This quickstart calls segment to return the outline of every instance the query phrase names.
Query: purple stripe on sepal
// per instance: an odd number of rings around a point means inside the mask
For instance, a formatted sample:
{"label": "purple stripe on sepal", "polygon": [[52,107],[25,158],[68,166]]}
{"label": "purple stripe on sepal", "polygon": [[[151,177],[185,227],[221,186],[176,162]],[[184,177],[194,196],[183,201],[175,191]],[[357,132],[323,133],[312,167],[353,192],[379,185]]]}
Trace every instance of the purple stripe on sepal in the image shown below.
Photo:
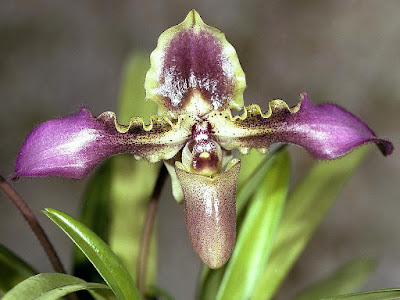
{"label": "purple stripe on sepal", "polygon": [[116,127],[115,114],[111,112],[104,113],[97,118],[93,117],[88,109],[81,109],[78,113],[64,118],[47,121],[36,127],[26,139],[22,146],[17,159],[13,179],[23,176],[56,176],[80,179],[87,175],[100,161],[113,154],[129,152],[141,157],[157,156],[159,159],[170,158],[184,145],[180,142],[175,143],[171,138],[171,144],[163,144],[161,139],[172,127],[168,122],[153,120],[153,129],[145,130],[141,119],[133,119],[129,128],[123,126],[124,132],[118,131]]}
{"label": "purple stripe on sepal", "polygon": [[199,92],[202,97],[203,101],[207,101],[213,109],[226,108],[231,100],[234,86],[232,67],[228,59],[223,56],[221,42],[211,33],[204,30],[197,32],[192,28],[187,30],[180,32],[171,41],[166,49],[160,81],[159,93],[164,97],[164,105],[171,110],[180,109],[186,106],[195,91]]}
{"label": "purple stripe on sepal", "polygon": [[[393,145],[389,141],[378,138],[370,128],[356,116],[334,104],[327,104],[313,105],[305,92],[301,94],[302,101],[298,110],[293,108],[291,112],[281,100],[270,105],[272,113],[269,117],[263,117],[259,111],[253,107],[247,108],[247,115],[246,119],[236,118],[230,119],[220,124],[215,128],[217,141],[224,147],[228,149],[237,148],[268,148],[271,144],[279,142],[296,144],[303,147],[315,157],[319,159],[333,159],[344,155],[360,145],[371,142],[375,142],[384,155],[390,155],[393,150]],[[231,135],[223,134],[227,127],[232,127]]]}

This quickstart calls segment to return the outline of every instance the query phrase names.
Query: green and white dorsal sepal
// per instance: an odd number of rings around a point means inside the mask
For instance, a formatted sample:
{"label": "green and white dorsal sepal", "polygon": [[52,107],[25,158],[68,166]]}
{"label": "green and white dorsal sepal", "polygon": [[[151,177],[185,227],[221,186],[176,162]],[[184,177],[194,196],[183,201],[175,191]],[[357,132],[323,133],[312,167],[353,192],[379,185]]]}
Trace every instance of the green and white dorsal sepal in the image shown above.
{"label": "green and white dorsal sepal", "polygon": [[151,66],[146,76],[145,86],[146,90],[146,97],[159,105],[159,114],[166,114],[173,118],[183,114],[191,114],[202,116],[213,110],[235,109],[240,110],[243,106],[243,92],[246,86],[245,75],[240,65],[235,49],[226,39],[224,34],[216,28],[206,25],[196,11],[192,9],[183,22],[167,30],[160,35],[156,49],[151,54]]}

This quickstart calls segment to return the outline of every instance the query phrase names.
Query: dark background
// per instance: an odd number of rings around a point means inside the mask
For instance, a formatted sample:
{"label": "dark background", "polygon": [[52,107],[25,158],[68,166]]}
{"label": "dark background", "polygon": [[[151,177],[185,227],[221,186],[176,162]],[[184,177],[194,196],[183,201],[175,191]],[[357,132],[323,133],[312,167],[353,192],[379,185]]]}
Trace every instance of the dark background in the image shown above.
{"label": "dark background", "polygon": [[[11,174],[20,145],[34,126],[45,120],[73,113],[82,105],[89,106],[95,115],[107,110],[115,110],[123,63],[132,51],[151,51],[156,45],[158,35],[164,30],[182,21],[190,9],[195,8],[207,23],[222,30],[236,49],[247,78],[248,87],[245,93],[245,102],[266,105],[271,99],[280,98],[292,105],[297,102],[299,92],[308,91],[313,102],[334,102],[345,107],[366,121],[378,135],[388,138],[399,148],[400,78],[400,1],[216,1],[111,1],[1,0],[0,6],[0,172],[4,175]],[[280,296],[283,300],[305,285],[328,273],[340,264],[360,254],[375,255],[379,258],[379,267],[364,288],[379,288],[400,286],[399,186],[400,162],[397,150],[391,157],[383,158],[376,149],[353,178],[331,210],[293,271]],[[169,185],[163,195],[159,220],[159,253],[160,259],[159,284],[180,299],[192,299],[201,264],[191,248],[185,231],[182,208],[171,199]],[[53,207],[78,217],[81,194],[86,181],[51,179],[23,179],[14,185],[37,214],[57,246],[65,263],[69,263],[71,255],[71,244],[65,235],[38,212],[45,207]],[[18,213],[4,196],[0,196],[0,241],[28,260],[41,271],[51,271],[50,266],[37,242]],[[296,182],[304,170],[312,161],[304,150],[292,146],[294,172],[292,182]]]}

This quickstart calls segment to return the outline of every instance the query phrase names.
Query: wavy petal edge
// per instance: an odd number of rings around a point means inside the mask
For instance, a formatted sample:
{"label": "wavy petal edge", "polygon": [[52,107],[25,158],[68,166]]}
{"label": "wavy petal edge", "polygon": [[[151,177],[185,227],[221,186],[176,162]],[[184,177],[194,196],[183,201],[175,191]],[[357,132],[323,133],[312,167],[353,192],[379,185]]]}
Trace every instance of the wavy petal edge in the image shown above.
{"label": "wavy petal edge", "polygon": [[[359,118],[337,105],[328,103],[314,104],[309,100],[307,93],[304,92],[300,94],[300,100],[294,107],[289,107],[285,101],[279,99],[269,102],[268,109],[264,114],[258,105],[251,105],[244,108],[244,112],[241,115],[233,116],[230,110],[212,112],[207,116],[212,123],[217,125],[215,129],[218,140],[224,148],[230,150],[237,149],[243,154],[247,154],[250,150],[254,148],[263,153],[267,152],[269,146],[273,143],[279,142],[297,144],[305,148],[315,157],[321,159],[333,159],[338,158],[348,153],[361,145],[374,142],[385,157],[393,152],[394,148],[392,143],[385,139],[378,138],[372,130],[363,122]],[[339,154],[333,153],[321,153],[316,149],[307,149],[306,139],[298,138],[299,142],[288,133],[286,139],[277,136],[285,131],[285,126],[301,133],[311,128],[305,128],[304,125],[308,125],[303,119],[311,119],[313,123],[315,136],[325,134],[321,128],[319,132],[315,128],[324,126],[323,121],[328,114],[325,110],[332,110],[342,118],[343,126],[347,123],[352,123],[349,129],[354,131],[354,135],[358,128],[360,136],[356,137],[361,140],[356,142],[343,151]],[[234,142],[240,138],[251,140],[251,135],[255,136],[268,134],[268,131],[271,139],[264,143],[257,141],[256,143]],[[257,126],[262,127],[259,123],[266,122],[270,122],[274,125],[269,128],[266,126],[257,132]],[[318,119],[318,114],[321,114],[321,124],[312,119]],[[341,126],[340,121],[336,124],[330,119],[331,125]],[[282,123],[280,128],[276,123]],[[340,138],[336,137],[339,143]],[[315,112],[315,116],[310,114]],[[333,113],[330,117],[334,117]]]}
{"label": "wavy petal edge", "polygon": [[9,177],[15,180],[22,176],[56,176],[80,179],[87,175],[98,163],[107,157],[115,154],[127,152],[133,154],[136,159],[143,158],[151,162],[172,158],[183,146],[191,132],[191,127],[195,120],[191,116],[183,115],[174,121],[164,116],[151,116],[149,123],[145,123],[141,117],[131,118],[128,125],[123,125],[117,122],[116,114],[112,112],[105,112],[96,117],[86,108],[81,108],[78,113],[62,118],[47,121],[36,126],[25,140],[18,155],[15,168],[15,173]]}

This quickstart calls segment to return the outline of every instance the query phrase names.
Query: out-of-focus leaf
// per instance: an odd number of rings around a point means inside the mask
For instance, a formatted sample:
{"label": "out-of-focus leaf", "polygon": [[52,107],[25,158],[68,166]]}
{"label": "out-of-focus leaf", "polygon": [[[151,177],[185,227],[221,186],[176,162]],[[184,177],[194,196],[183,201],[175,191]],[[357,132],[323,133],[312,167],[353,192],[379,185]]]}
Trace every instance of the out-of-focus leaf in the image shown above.
{"label": "out-of-focus leaf", "polygon": [[204,265],[202,273],[200,280],[199,290],[197,291],[198,297],[201,300],[216,299],[217,293],[222,280],[226,269],[226,265],[218,269],[213,270]]}
{"label": "out-of-focus leaf", "polygon": [[[108,242],[108,235],[111,210],[110,192],[111,188],[111,176],[112,158],[105,161],[96,171],[91,177],[86,188],[83,199],[82,215],[81,213],[80,221],[96,233],[103,241]],[[85,280],[98,282],[102,279],[98,273],[87,259],[85,255],[78,248],[74,248],[74,275]]]}
{"label": "out-of-focus leaf", "polygon": [[249,154],[244,155],[240,157],[241,163],[241,168],[237,183],[238,188],[240,189],[240,188],[251,176],[259,166],[262,162],[264,160],[268,157],[267,155],[259,153],[256,149],[252,149]]}
{"label": "out-of-focus leaf", "polygon": [[19,257],[11,251],[4,246],[5,245],[0,244],[0,296],[8,291],[16,285],[27,278],[38,273],[32,267]]}
{"label": "out-of-focus leaf", "polygon": [[376,261],[372,258],[356,258],[341,267],[328,277],[307,288],[297,296],[294,298],[298,300],[319,299],[329,296],[344,294],[352,292],[358,289],[367,279],[376,266]]}
{"label": "out-of-focus leaf", "polygon": [[[109,236],[109,243],[114,252],[119,256],[134,278],[136,277],[136,271],[141,235],[148,202],[153,191],[161,165],[160,163],[155,164],[151,164],[145,161],[137,161],[130,155],[119,155],[112,158],[111,193],[112,213]],[[117,117],[120,123],[128,123],[131,116],[142,116],[146,123],[149,117],[157,112],[157,105],[151,101],[145,101],[145,95],[144,82],[146,73],[150,66],[149,55],[144,53],[139,53],[131,56],[125,66],[120,93]],[[148,257],[147,280],[147,286],[155,284],[156,264],[157,255],[156,248],[155,230],[154,229],[151,243],[150,252]]]}
{"label": "out-of-focus leaf", "polygon": [[336,296],[334,297],[330,297],[322,299],[323,300],[349,299],[352,300],[383,300],[400,299],[400,288],[394,288],[390,289],[384,289],[374,290],[362,292]]}
{"label": "out-of-focus leaf", "polygon": [[287,193],[290,170],[290,162],[289,155],[285,150],[271,158],[271,166],[259,186],[246,212],[231,259],[229,261],[217,295],[217,299],[249,299],[259,278],[263,271],[272,247],[273,239],[280,219]]}
{"label": "out-of-focus leaf", "polygon": [[156,299],[174,300],[174,298],[166,291],[156,286],[150,286],[147,292],[148,296],[152,297]]}
{"label": "out-of-focus leaf", "polygon": [[[243,172],[247,174],[246,178],[242,177],[242,183],[238,187],[236,199],[236,207],[237,215],[241,216],[245,206],[249,202],[270,168],[272,164],[274,157],[283,151],[283,147],[261,159],[261,155],[257,152],[252,151],[250,154],[241,157],[243,168],[248,161],[251,166],[245,168]],[[226,268],[226,266],[216,270],[211,270],[205,265],[200,279],[199,298],[202,300],[215,299]],[[238,220],[238,227],[241,222],[241,217]],[[254,161],[258,162],[258,165],[255,165]],[[250,161],[254,158],[253,162]],[[241,175],[243,170],[241,169]]]}
{"label": "out-of-focus leaf", "polygon": [[[150,164],[144,161],[134,161],[130,155],[120,155],[113,160],[112,194],[113,208],[113,216],[110,231],[110,246],[113,250],[122,260],[128,268],[134,279],[136,275],[136,269],[142,231],[145,216],[148,203],[154,188],[159,170],[161,164]],[[156,258],[156,248],[155,235],[153,234],[148,261],[148,272],[147,285],[154,283],[155,278]]]}
{"label": "out-of-focus leaf", "polygon": [[318,162],[311,170],[288,198],[276,236],[270,258],[261,279],[258,283],[251,299],[270,299],[275,293],[277,289],[307,244],[310,238],[323,217],[343,186],[350,176],[360,164],[365,157],[367,152],[371,148],[367,145],[356,150],[344,157],[333,161],[323,162]]}
{"label": "out-of-focus leaf", "polygon": [[[88,291],[95,300],[117,300],[117,299],[114,293],[109,289],[99,289],[95,290],[90,290]],[[79,298],[80,299],[82,299],[82,295],[80,293]]]}
{"label": "out-of-focus leaf", "polygon": [[136,284],[123,264],[119,259],[112,251],[105,242],[100,239],[95,233],[79,221],[64,213],[53,209],[47,208],[44,212],[57,226],[61,228],[80,249],[91,262],[107,284],[113,291],[116,296],[119,300],[131,300],[140,299],[140,295],[136,287]]}
{"label": "out-of-focus leaf", "polygon": [[65,274],[55,273],[43,273],[28,278],[17,285],[6,294],[2,299],[7,300],[55,300],[66,295],[80,290],[103,289],[110,289],[107,285],[96,283],[89,283],[79,278]]}
{"label": "out-of-focus leaf", "polygon": [[145,91],[144,84],[146,73],[150,66],[150,61],[149,54],[145,53],[136,53],[127,59],[123,72],[121,82],[117,116],[119,122],[125,124],[129,123],[130,117],[137,116],[143,117],[145,121],[149,119],[149,117],[157,112],[157,105],[152,101],[145,101]]}
{"label": "out-of-focus leaf", "polygon": [[[260,186],[261,182],[271,166],[273,158],[284,150],[285,147],[281,147],[271,154],[266,156],[261,160],[262,156],[257,152],[252,151],[250,154],[246,155],[241,158],[242,162],[240,175],[244,171],[247,175],[247,177],[242,179],[240,186],[238,183],[238,190],[236,198],[236,207],[237,215],[240,216],[244,208],[259,186]],[[244,166],[248,163],[251,165],[248,167]],[[250,162],[253,158],[254,162]]]}

